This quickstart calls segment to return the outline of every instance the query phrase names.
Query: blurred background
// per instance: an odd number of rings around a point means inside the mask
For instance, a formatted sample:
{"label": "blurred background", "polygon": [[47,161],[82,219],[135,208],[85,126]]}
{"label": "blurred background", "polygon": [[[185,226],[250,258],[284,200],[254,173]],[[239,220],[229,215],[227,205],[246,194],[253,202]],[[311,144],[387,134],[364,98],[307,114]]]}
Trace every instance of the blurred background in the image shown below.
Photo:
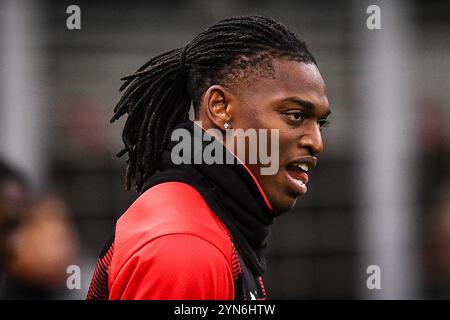
{"label": "blurred background", "polygon": [[[313,175],[308,194],[299,199],[293,212],[278,219],[274,226],[269,249],[266,285],[271,299],[450,299],[450,7],[448,1],[282,1],[205,1],[50,1],[0,0],[0,168],[0,298],[84,299],[96,260],[115,222],[137,196],[124,190],[123,178],[125,161],[114,156],[121,148],[121,122],[109,124],[113,108],[119,97],[120,78],[132,72],[155,54],[184,45],[205,28],[219,19],[233,15],[258,13],[275,18],[305,39],[315,57],[327,85],[332,114],[330,127],[324,130],[325,150]],[[77,4],[81,10],[81,30],[69,30],[66,26],[67,6]],[[67,289],[68,265],[79,265],[81,273],[81,289]],[[381,10],[381,29],[370,30],[367,25],[369,5],[378,5]],[[379,266],[381,289],[369,289],[370,266]]]}

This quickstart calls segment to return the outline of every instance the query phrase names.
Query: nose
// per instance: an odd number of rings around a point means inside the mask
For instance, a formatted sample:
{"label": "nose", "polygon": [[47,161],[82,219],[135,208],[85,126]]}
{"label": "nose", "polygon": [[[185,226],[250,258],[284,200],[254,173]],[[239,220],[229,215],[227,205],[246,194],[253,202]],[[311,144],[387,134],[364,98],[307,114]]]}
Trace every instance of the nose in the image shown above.
{"label": "nose", "polygon": [[322,136],[319,125],[318,123],[314,121],[310,121],[310,123],[304,128],[305,130],[302,135],[300,139],[300,146],[303,148],[309,148],[312,154],[317,154],[322,152],[323,150],[323,143]]}

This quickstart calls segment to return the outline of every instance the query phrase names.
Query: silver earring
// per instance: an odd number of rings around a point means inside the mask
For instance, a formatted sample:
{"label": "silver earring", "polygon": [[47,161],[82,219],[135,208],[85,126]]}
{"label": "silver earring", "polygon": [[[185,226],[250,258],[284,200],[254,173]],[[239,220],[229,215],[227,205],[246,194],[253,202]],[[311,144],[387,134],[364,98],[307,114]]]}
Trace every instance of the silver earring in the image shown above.
{"label": "silver earring", "polygon": [[225,122],[223,126],[226,130],[227,129],[231,126],[230,125],[227,121],[226,124]]}

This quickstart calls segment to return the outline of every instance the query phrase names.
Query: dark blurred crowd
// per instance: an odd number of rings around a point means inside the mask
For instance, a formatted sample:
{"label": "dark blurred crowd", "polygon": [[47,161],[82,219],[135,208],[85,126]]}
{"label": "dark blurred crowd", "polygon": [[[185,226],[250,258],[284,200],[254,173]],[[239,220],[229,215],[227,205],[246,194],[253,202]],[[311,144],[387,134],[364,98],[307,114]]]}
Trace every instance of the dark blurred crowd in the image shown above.
{"label": "dark blurred crowd", "polygon": [[33,191],[28,179],[18,170],[0,160],[0,299],[64,299],[67,294],[66,280],[68,276],[66,272],[68,266],[75,263],[78,255],[78,240],[70,218],[68,207],[63,199],[55,193]]}

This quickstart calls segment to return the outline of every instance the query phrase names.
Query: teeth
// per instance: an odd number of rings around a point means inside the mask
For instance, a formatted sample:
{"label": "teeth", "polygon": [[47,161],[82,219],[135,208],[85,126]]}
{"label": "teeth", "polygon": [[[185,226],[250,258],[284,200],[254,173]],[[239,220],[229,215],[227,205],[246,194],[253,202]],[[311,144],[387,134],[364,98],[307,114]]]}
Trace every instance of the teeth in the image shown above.
{"label": "teeth", "polygon": [[298,164],[297,163],[297,167],[298,167],[303,170],[303,171],[308,172],[309,168],[308,164],[302,163]]}

